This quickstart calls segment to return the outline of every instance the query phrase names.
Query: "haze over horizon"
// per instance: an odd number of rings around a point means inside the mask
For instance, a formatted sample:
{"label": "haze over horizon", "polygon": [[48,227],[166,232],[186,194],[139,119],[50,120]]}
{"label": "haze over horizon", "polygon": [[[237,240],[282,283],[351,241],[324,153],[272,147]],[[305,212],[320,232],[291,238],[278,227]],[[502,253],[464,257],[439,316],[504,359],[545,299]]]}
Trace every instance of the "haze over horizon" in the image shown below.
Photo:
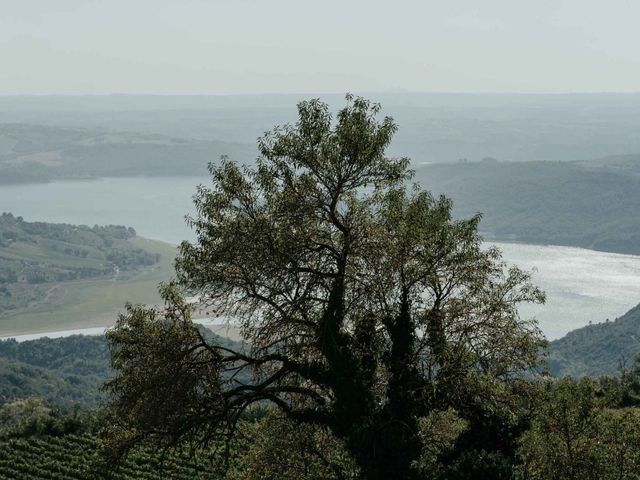
{"label": "haze over horizon", "polygon": [[173,0],[110,1],[62,0],[55,2],[28,0],[20,2],[3,2],[3,15],[0,19],[0,57],[4,63],[0,78],[0,95],[39,94],[222,94],[384,92],[388,91],[497,93],[636,92],[640,83],[640,60],[635,49],[640,36],[635,24],[640,12],[640,3],[623,0],[605,2],[578,0],[523,2],[488,0],[479,5],[471,0],[447,2],[401,0],[392,7],[381,1],[324,2],[321,9],[314,3],[289,0],[257,1],[253,0],[180,2]]}

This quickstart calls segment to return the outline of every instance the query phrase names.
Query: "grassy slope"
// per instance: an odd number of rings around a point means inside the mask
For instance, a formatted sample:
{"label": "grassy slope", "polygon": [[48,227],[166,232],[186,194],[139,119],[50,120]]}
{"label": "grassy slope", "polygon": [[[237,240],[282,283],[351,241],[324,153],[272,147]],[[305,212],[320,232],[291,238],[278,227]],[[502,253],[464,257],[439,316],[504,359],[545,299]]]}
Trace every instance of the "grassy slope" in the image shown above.
{"label": "grassy slope", "polygon": [[0,336],[97,326],[110,325],[115,321],[117,312],[121,310],[125,302],[153,304],[160,300],[157,291],[158,284],[169,279],[173,272],[172,263],[176,253],[176,247],[165,243],[136,237],[129,241],[152,253],[159,253],[161,258],[159,263],[151,267],[146,267],[127,277],[111,279],[84,280],[69,282],[63,282],[56,285],[57,290],[48,301],[20,312],[0,319]]}

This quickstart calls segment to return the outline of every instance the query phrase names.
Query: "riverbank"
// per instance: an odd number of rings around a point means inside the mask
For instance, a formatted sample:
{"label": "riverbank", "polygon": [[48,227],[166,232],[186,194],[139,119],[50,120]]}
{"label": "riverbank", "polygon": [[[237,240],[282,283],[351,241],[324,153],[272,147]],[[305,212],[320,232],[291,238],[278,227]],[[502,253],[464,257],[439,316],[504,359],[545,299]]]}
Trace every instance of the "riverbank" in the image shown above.
{"label": "riverbank", "polygon": [[[114,325],[107,326],[97,326],[64,330],[45,331],[25,334],[11,334],[0,337],[0,341],[14,339],[19,342],[34,340],[47,337],[50,338],[62,338],[77,335],[86,335],[91,336],[104,335],[107,330]],[[225,321],[221,321],[217,319],[201,318],[192,320],[195,322],[205,326],[215,334],[237,341],[241,341],[242,337],[240,333],[240,328],[235,324]]]}

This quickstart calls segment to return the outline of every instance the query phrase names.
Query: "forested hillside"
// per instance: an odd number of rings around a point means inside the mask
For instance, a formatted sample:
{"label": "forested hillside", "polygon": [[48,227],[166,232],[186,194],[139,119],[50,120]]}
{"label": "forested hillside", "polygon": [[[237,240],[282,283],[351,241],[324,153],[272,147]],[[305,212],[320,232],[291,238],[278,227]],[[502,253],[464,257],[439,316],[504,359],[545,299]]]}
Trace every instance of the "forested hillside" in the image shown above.
{"label": "forested hillside", "polygon": [[49,405],[67,409],[72,407],[93,408],[97,407],[101,397],[99,386],[110,374],[110,354],[103,336],[78,336],[53,339],[46,338],[18,343],[14,340],[0,341],[0,405],[9,402],[34,396],[41,398]]}
{"label": "forested hillside", "polygon": [[480,228],[488,238],[507,239],[531,243],[575,246],[604,251],[633,254],[640,254],[640,175],[640,156],[629,156],[591,162],[534,162],[514,163],[500,162],[490,159],[480,162],[430,165],[418,168],[416,178],[425,187],[453,198],[454,214],[459,217],[468,217],[479,212],[484,215]]}
{"label": "forested hillside", "polygon": [[617,375],[623,367],[629,367],[640,350],[640,304],[621,317],[615,320],[587,326],[570,332],[565,336],[550,343],[550,349],[549,366],[554,374],[560,376],[582,376]]}
{"label": "forested hillside", "polygon": [[[42,398],[47,405],[64,409],[79,407],[84,409],[97,407],[102,397],[99,387],[112,373],[110,362],[111,355],[104,336],[73,335],[69,337],[52,339],[48,338],[19,342],[12,339],[0,341],[0,406],[6,403],[34,396]],[[222,345],[240,347],[239,343],[216,335],[204,327],[199,327],[202,333],[209,339]]]}

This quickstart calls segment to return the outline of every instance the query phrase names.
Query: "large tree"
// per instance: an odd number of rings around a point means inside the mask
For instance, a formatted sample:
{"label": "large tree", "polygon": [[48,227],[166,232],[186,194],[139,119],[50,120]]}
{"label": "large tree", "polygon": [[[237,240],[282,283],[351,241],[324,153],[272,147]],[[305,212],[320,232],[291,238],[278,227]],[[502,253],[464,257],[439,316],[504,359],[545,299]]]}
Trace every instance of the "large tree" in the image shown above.
{"label": "large tree", "polygon": [[177,262],[177,289],[197,296],[213,312],[238,324],[247,345],[240,349],[214,343],[191,323],[189,309],[174,287],[166,287],[167,310],[131,306],[109,334],[117,376],[109,383],[117,444],[123,447],[142,440],[164,443],[205,442],[233,433],[239,418],[253,405],[271,403],[294,421],[321,425],[343,441],[365,479],[413,479],[425,439],[419,433],[420,418],[453,407],[463,416],[504,406],[512,382],[537,365],[542,336],[534,321],[521,319],[516,308],[520,302],[543,301],[543,295],[520,269],[506,268],[497,249],[484,247],[477,231],[479,216],[463,221],[452,221],[450,200],[436,197],[410,184],[409,160],[386,157],[385,150],[397,128],[391,118],[378,119],[379,106],[351,96],[334,120],[326,104],[314,99],[298,104],[298,123],[274,129],[259,141],[261,155],[255,167],[241,167],[227,159],[211,167],[212,187],[200,187],[195,199],[198,214],[191,219],[198,241],[182,244]]}

